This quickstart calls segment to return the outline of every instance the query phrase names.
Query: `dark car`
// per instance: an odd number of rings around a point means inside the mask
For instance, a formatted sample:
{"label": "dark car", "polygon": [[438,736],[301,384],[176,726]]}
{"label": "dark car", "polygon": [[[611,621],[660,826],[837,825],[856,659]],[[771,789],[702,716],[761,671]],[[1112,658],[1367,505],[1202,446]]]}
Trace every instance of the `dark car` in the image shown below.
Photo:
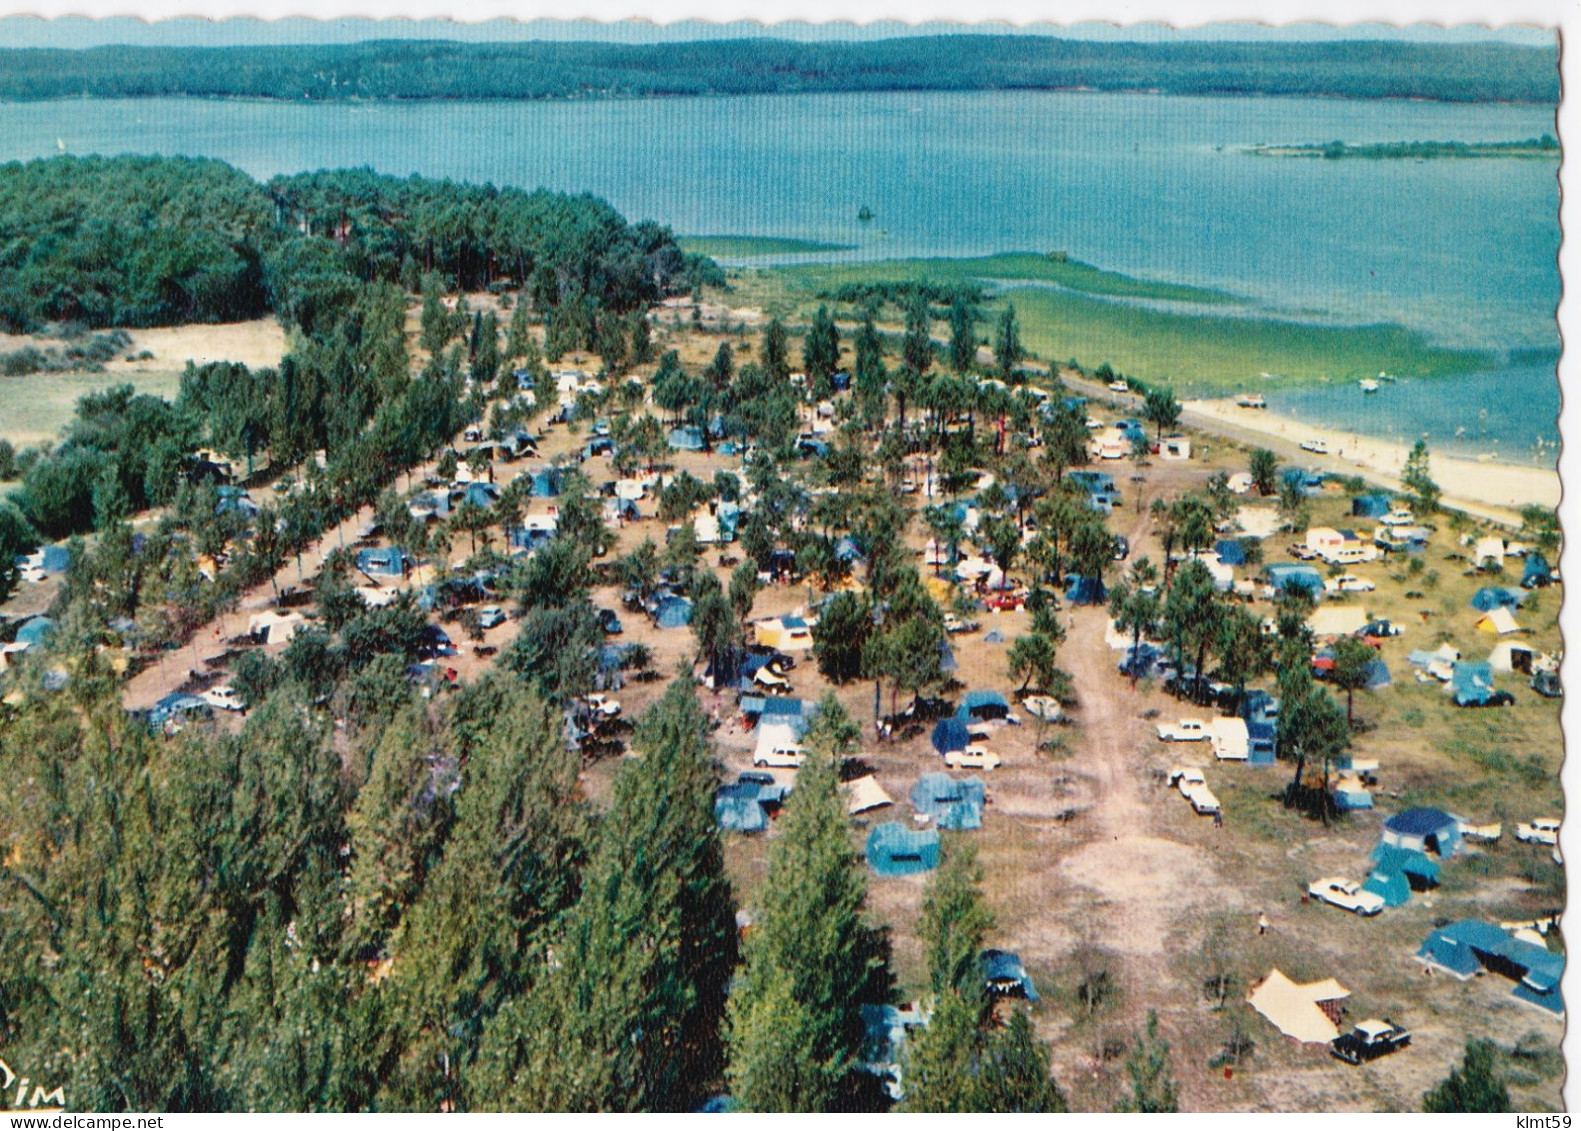
{"label": "dark car", "polygon": [[1113,551],[1113,559],[1116,561],[1123,561],[1128,558],[1130,551],[1130,547],[1128,539],[1124,536],[1116,535],[1113,539],[1114,546]]}
{"label": "dark car", "polygon": [[611,609],[604,608],[597,610],[601,629],[606,635],[618,635],[623,633],[623,627],[616,613]]}
{"label": "dark car", "polygon": [[1370,1019],[1358,1023],[1351,1032],[1343,1034],[1330,1042],[1330,1051],[1333,1056],[1348,1063],[1357,1065],[1394,1052],[1409,1045],[1412,1036],[1409,1032],[1387,1020]]}

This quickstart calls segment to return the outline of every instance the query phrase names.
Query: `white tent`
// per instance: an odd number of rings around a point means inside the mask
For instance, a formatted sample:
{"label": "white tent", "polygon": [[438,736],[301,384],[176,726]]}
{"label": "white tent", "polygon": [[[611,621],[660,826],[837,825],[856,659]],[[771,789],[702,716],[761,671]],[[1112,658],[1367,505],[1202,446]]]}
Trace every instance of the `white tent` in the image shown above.
{"label": "white tent", "polygon": [[1489,661],[1493,670],[1499,672],[1511,672],[1515,670],[1515,657],[1517,653],[1525,653],[1523,670],[1531,668],[1531,663],[1536,657],[1536,651],[1528,646],[1517,642],[1504,641],[1495,645],[1489,657]]}
{"label": "white tent", "polygon": [[1308,625],[1315,636],[1320,638],[1334,636],[1353,635],[1368,624],[1371,619],[1364,608],[1349,606],[1326,606],[1313,611],[1308,620]]}
{"label": "white tent", "polygon": [[844,788],[847,797],[848,811],[852,815],[876,808],[893,804],[893,799],[883,788],[874,776],[868,775],[845,783]]}
{"label": "white tent", "polygon": [[1501,606],[1490,611],[1477,621],[1477,628],[1481,631],[1503,635],[1522,631],[1509,609]]}
{"label": "white tent", "polygon": [[1237,472],[1229,477],[1228,486],[1232,493],[1239,495],[1248,493],[1254,488],[1255,481],[1249,472]]}
{"label": "white tent", "polygon": [[1350,995],[1350,991],[1333,979],[1304,985],[1295,983],[1276,968],[1253,988],[1247,999],[1248,1003],[1284,1034],[1300,1042],[1324,1044],[1336,1038],[1339,1031],[1333,1015],[1338,1013],[1337,1003]]}
{"label": "white tent", "polygon": [[1495,537],[1485,537],[1477,540],[1472,555],[1473,565],[1480,566],[1487,562],[1502,565],[1505,555],[1505,544],[1502,538]]}
{"label": "white tent", "polygon": [[1209,720],[1207,729],[1215,757],[1220,760],[1232,760],[1243,761],[1249,759],[1249,733],[1245,720],[1238,717],[1216,717]]}
{"label": "white tent", "polygon": [[249,635],[262,637],[265,644],[278,644],[288,642],[305,624],[305,619],[302,615],[294,613],[283,614],[271,611],[266,611],[249,617],[248,628]]}
{"label": "white tent", "polygon": [[1260,539],[1270,537],[1276,533],[1281,522],[1277,510],[1265,507],[1239,507],[1236,514],[1236,521],[1245,535]]}

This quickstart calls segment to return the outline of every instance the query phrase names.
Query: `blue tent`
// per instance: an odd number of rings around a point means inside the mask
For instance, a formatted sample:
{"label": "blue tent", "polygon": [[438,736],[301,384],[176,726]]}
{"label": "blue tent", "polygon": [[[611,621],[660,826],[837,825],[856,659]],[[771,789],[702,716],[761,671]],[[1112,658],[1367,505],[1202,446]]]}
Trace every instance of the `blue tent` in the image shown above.
{"label": "blue tent", "polygon": [[1075,605],[1101,605],[1106,599],[1106,592],[1100,578],[1092,577],[1071,576],[1068,581],[1066,592],[1066,600]]}
{"label": "blue tent", "polygon": [[1525,557],[1521,584],[1522,588],[1529,589],[1547,586],[1552,583],[1552,574],[1548,563],[1542,553],[1532,552]]}
{"label": "blue tent", "polygon": [[984,637],[984,642],[988,644],[1002,644],[1006,641],[1003,633],[997,629],[991,629]]}
{"label": "blue tent", "polygon": [[857,543],[849,536],[843,536],[834,543],[833,553],[836,558],[845,564],[853,564],[863,559],[864,555]]}
{"label": "blue tent", "polygon": [[1298,563],[1273,563],[1263,567],[1263,573],[1275,591],[1279,592],[1289,587],[1305,588],[1317,596],[1321,596],[1323,589],[1323,577],[1315,567]]}
{"label": "blue tent", "polygon": [[1019,956],[1013,953],[989,949],[980,954],[980,965],[986,988],[992,995],[1019,995],[1034,1003],[1039,1000],[1039,995]]}
{"label": "blue tent", "polygon": [[509,545],[513,551],[531,552],[543,546],[553,539],[554,531],[533,527],[512,527],[507,534]]}
{"label": "blue tent", "polygon": [[638,521],[643,517],[635,500],[629,499],[617,499],[615,503],[616,512],[619,517],[627,521]]}
{"label": "blue tent", "polygon": [[967,725],[959,718],[940,719],[932,731],[932,743],[936,751],[942,755],[953,751],[964,750],[969,742]]}
{"label": "blue tent", "polygon": [[1363,885],[1363,890],[1377,895],[1382,898],[1386,907],[1398,907],[1409,901],[1411,890],[1404,872],[1388,871],[1376,866]]}
{"label": "blue tent", "polygon": [[1504,587],[1484,587],[1477,590],[1470,602],[1472,608],[1483,612],[1487,612],[1499,607],[1514,609],[1519,608],[1524,599],[1524,593],[1519,589]]}
{"label": "blue tent", "polygon": [[959,666],[947,636],[940,636],[940,671],[944,674],[949,675],[955,673]]}
{"label": "blue tent", "polygon": [[732,541],[737,537],[741,513],[741,508],[737,503],[722,502],[717,505],[716,515],[720,536],[723,540]]}
{"label": "blue tent", "polygon": [[687,627],[692,621],[693,605],[690,600],[680,597],[670,597],[660,603],[653,614],[656,625],[661,628],[670,629]]}
{"label": "blue tent", "polygon": [[1225,539],[1216,542],[1214,550],[1223,564],[1233,566],[1240,566],[1245,564],[1247,559],[1244,544],[1238,539]]}
{"label": "blue tent", "polygon": [[1386,495],[1373,493],[1360,495],[1352,500],[1351,514],[1356,517],[1379,518],[1389,513],[1392,505],[1391,499]]}
{"label": "blue tent", "polygon": [[562,492],[562,485],[563,475],[558,469],[550,468],[544,468],[533,474],[529,493],[530,497],[543,498],[559,496]]}
{"label": "blue tent", "polygon": [[937,830],[913,830],[895,821],[874,827],[866,842],[865,855],[868,863],[878,875],[888,877],[910,875],[930,870],[938,866],[940,853],[940,838]]}
{"label": "blue tent", "polygon": [[46,640],[53,630],[53,621],[47,616],[38,616],[24,623],[17,631],[14,642],[32,646],[39,645]]}
{"label": "blue tent", "polygon": [[1374,805],[1371,794],[1365,789],[1336,788],[1333,792],[1336,809],[1347,812],[1372,809]]}
{"label": "blue tent", "polygon": [[937,828],[955,830],[974,830],[982,827],[981,815],[986,796],[986,785],[979,779],[957,780],[944,773],[936,772],[923,775],[910,791],[910,801],[915,812],[932,817]]}
{"label": "blue tent", "polygon": [[1454,703],[1460,707],[1484,705],[1493,695],[1492,669],[1490,662],[1461,662],[1454,665],[1451,682]]}
{"label": "blue tent", "polygon": [[1365,687],[1369,690],[1378,690],[1392,685],[1392,676],[1384,660],[1380,657],[1375,657],[1368,663],[1365,673]]}
{"label": "blue tent", "polygon": [[414,561],[403,549],[392,547],[390,548],[370,548],[359,551],[356,558],[356,563],[358,570],[370,576],[401,577],[409,570]]}
{"label": "blue tent", "polygon": [[1002,694],[991,690],[971,690],[964,695],[957,709],[956,717],[963,721],[974,719],[984,720],[1004,718],[1010,713],[1009,703]]}
{"label": "blue tent", "polygon": [[1511,995],[1561,1016],[1564,1010],[1560,988],[1565,962],[1564,956],[1539,945],[1514,937],[1493,924],[1475,920],[1462,920],[1437,929],[1428,935],[1418,952],[1418,956],[1464,980],[1485,968],[1512,978],[1516,983]]}
{"label": "blue tent", "polygon": [[68,548],[62,544],[42,547],[42,569],[47,573],[63,573],[70,567],[71,556]]}
{"label": "blue tent", "polygon": [[715,815],[722,827],[746,833],[763,831],[768,825],[768,811],[783,804],[788,791],[785,786],[770,782],[747,780],[739,781],[719,787],[715,797]]}
{"label": "blue tent", "polygon": [[1399,812],[1385,820],[1381,838],[1384,845],[1423,853],[1433,850],[1442,860],[1453,856],[1459,846],[1459,824],[1455,818],[1435,808],[1419,807]]}
{"label": "blue tent", "polygon": [[669,446],[674,450],[680,451],[699,452],[704,450],[704,439],[701,429],[694,427],[679,427],[671,430],[668,436]]}
{"label": "blue tent", "polygon": [[1406,876],[1412,887],[1419,890],[1438,884],[1441,871],[1440,864],[1420,851],[1380,842],[1373,850],[1370,857],[1377,871],[1396,872]]}

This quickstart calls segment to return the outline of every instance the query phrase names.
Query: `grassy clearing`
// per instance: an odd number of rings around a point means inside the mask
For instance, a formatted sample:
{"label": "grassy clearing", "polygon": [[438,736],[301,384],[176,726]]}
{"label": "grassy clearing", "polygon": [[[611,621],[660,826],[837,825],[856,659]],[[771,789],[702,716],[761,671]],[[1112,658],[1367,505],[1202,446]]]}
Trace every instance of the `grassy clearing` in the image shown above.
{"label": "grassy clearing", "polygon": [[71,420],[77,401],[85,395],[118,385],[131,384],[139,391],[173,399],[179,391],[180,372],[113,373],[86,374],[42,374],[0,379],[0,437],[20,446],[55,440],[64,426]]}
{"label": "grassy clearing", "polygon": [[686,252],[728,259],[775,255],[824,253],[855,250],[851,245],[778,237],[730,235],[679,236],[678,243]]}

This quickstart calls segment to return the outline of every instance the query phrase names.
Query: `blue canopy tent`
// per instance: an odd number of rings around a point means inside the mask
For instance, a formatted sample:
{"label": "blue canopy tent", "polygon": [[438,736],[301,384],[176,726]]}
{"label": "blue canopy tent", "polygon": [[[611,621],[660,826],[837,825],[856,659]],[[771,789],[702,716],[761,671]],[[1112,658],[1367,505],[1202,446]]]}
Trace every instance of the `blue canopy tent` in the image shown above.
{"label": "blue canopy tent", "polygon": [[1510,978],[1516,983],[1511,996],[1561,1016],[1564,1010],[1560,988],[1565,962],[1564,956],[1534,943],[1512,936],[1493,924],[1476,920],[1461,920],[1436,929],[1428,935],[1418,952],[1419,957],[1463,980],[1468,979],[1484,968]]}
{"label": "blue canopy tent", "polygon": [[911,789],[909,796],[913,809],[932,818],[936,828],[954,830],[974,830],[982,827],[982,810],[986,797],[986,785],[979,779],[956,780],[943,772],[924,774]]}
{"label": "blue canopy tent", "polygon": [[1019,956],[1014,953],[991,949],[982,952],[979,960],[985,986],[989,993],[998,996],[1022,996],[1030,1002],[1039,1002],[1039,995]]}
{"label": "blue canopy tent", "polygon": [[1458,851],[1460,839],[1458,820],[1436,808],[1418,807],[1399,812],[1385,820],[1381,837],[1382,845],[1409,850],[1419,853],[1434,852],[1442,859],[1447,859]]}
{"label": "blue canopy tent", "polygon": [[1389,513],[1392,506],[1392,500],[1387,495],[1372,493],[1357,496],[1352,500],[1351,515],[1355,517],[1379,518]]}
{"label": "blue canopy tent", "polygon": [[1068,580],[1066,592],[1066,600],[1075,605],[1101,605],[1106,599],[1106,592],[1100,578],[1092,577],[1071,576]]}
{"label": "blue canopy tent", "polygon": [[957,709],[956,717],[963,721],[974,719],[981,720],[1003,719],[1010,714],[1010,706],[1003,694],[990,690],[971,690],[964,695]]}
{"label": "blue canopy tent", "polygon": [[1369,690],[1378,690],[1392,685],[1392,676],[1384,660],[1380,657],[1374,657],[1368,664],[1364,674],[1365,678],[1365,687]]}
{"label": "blue canopy tent", "polygon": [[1235,566],[1243,566],[1247,561],[1245,547],[1241,541],[1236,539],[1225,539],[1215,542],[1214,551],[1224,565]]}
{"label": "blue canopy tent", "polygon": [[679,427],[671,430],[668,436],[668,443],[671,448],[678,451],[699,452],[704,450],[704,439],[701,429],[694,427]]}
{"label": "blue canopy tent", "polygon": [[1471,599],[1470,606],[1483,613],[1501,607],[1512,609],[1519,608],[1526,596],[1521,590],[1507,587],[1484,587],[1478,589]]}
{"label": "blue canopy tent", "polygon": [[15,634],[15,642],[32,646],[41,645],[53,631],[53,622],[48,616],[37,616],[21,625]]}
{"label": "blue canopy tent", "polygon": [[866,841],[865,854],[869,866],[881,877],[894,877],[915,874],[937,868],[940,856],[940,838],[937,830],[913,830],[897,822],[890,822],[874,827]]}
{"label": "blue canopy tent", "polygon": [[1461,662],[1454,665],[1451,681],[1453,700],[1456,705],[1463,707],[1485,705],[1494,693],[1491,664],[1487,662]]}
{"label": "blue canopy tent", "polygon": [[1263,567],[1263,574],[1276,592],[1281,592],[1290,587],[1305,588],[1315,596],[1321,596],[1323,592],[1323,577],[1315,567],[1298,563],[1273,563]]}
{"label": "blue canopy tent", "polygon": [[531,497],[539,498],[556,497],[562,493],[562,474],[559,470],[552,468],[545,468],[533,474],[529,493]]}
{"label": "blue canopy tent", "polygon": [[942,755],[954,751],[964,750],[969,743],[968,730],[965,722],[959,718],[940,719],[934,727],[931,740],[936,752]]}
{"label": "blue canopy tent", "polygon": [[393,548],[370,548],[359,551],[356,558],[356,563],[358,570],[370,576],[402,577],[411,567],[414,560],[403,549]]}
{"label": "blue canopy tent", "polygon": [[661,602],[655,610],[653,617],[657,627],[668,629],[687,627],[692,621],[693,603],[688,599],[680,597],[670,597]]}
{"label": "blue canopy tent", "polygon": [[1521,586],[1526,589],[1544,587],[1552,583],[1552,574],[1548,563],[1542,553],[1532,552],[1525,557]]}

